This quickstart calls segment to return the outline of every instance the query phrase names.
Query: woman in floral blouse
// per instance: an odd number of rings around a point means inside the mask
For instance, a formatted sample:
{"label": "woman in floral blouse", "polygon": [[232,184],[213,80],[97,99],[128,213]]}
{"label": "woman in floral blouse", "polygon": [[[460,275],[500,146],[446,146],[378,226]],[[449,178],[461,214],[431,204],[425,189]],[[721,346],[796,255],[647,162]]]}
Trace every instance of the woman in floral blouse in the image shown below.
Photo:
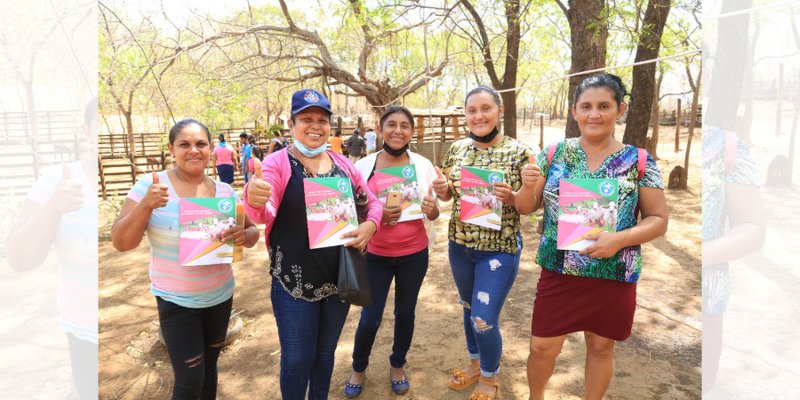
{"label": "woman in floral blouse", "polygon": [[[535,163],[523,167],[523,187],[516,197],[518,212],[528,214],[544,203],[544,230],[540,243],[537,262],[542,268],[534,303],[528,372],[531,399],[544,400],[545,387],[554,369],[556,359],[568,333],[583,331],[587,349],[585,369],[585,399],[602,399],[613,375],[613,360],[615,341],[628,339],[631,331],[636,301],[636,283],[640,275],[642,262],[640,245],[664,234],[667,228],[668,216],[661,175],[654,160],[641,149],[614,140],[615,123],[625,112],[625,89],[619,77],[607,73],[586,78],[576,90],[572,110],[581,132],[581,137],[566,140],[540,153]],[[596,241],[581,251],[557,249],[557,231],[561,180],[569,178],[613,180],[618,181],[618,196],[614,206],[617,231],[583,236],[587,240]],[[593,204],[581,211],[588,216],[599,208]],[[641,212],[641,220],[637,222],[637,207]]]}

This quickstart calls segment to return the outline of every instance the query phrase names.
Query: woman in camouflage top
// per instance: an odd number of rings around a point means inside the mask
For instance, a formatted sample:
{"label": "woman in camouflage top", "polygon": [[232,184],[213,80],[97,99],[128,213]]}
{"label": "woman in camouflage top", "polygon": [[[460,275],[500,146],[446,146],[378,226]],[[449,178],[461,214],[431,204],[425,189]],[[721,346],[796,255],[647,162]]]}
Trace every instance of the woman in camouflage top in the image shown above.
{"label": "woman in camouflage top", "polygon": [[[504,110],[498,93],[491,88],[479,86],[468,93],[465,102],[466,123],[470,131],[469,137],[452,144],[445,156],[438,179],[434,183],[434,190],[442,201],[454,199],[449,227],[449,259],[463,309],[463,320],[470,363],[466,368],[453,370],[449,385],[451,389],[462,390],[479,380],[479,384],[471,398],[495,398],[499,390],[497,379],[502,351],[502,340],[498,323],[501,309],[517,275],[522,245],[519,214],[514,207],[514,191],[521,188],[520,172],[531,156],[531,150],[515,140],[505,136],[498,130],[500,118]],[[462,169],[465,166],[501,172],[505,175],[501,181],[494,183],[494,197],[503,205],[499,231],[461,221]]]}

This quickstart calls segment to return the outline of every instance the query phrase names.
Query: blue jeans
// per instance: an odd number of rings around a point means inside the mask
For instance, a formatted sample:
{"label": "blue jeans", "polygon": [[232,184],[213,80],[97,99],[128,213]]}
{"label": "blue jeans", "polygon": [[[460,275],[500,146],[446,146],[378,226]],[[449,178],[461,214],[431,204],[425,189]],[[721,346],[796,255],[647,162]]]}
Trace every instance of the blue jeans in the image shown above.
{"label": "blue jeans", "polygon": [[449,259],[454,279],[463,309],[463,321],[468,351],[471,359],[480,359],[481,374],[486,377],[492,377],[498,373],[502,350],[502,340],[499,329],[499,317],[502,307],[518,273],[521,250],[521,240],[518,239],[518,250],[516,256],[509,253],[474,250],[450,241],[449,246]]}
{"label": "blue jeans", "polygon": [[334,356],[337,345],[350,305],[344,302],[336,295],[314,302],[294,298],[285,290],[277,279],[273,278],[271,290],[271,299],[277,326],[281,350],[280,369],[280,378],[281,396],[283,400],[302,400],[307,392],[309,400],[327,399],[334,362]]}
{"label": "blue jeans", "polygon": [[365,371],[368,365],[370,353],[380,326],[390,287],[393,280],[395,281],[395,304],[394,313],[395,317],[394,334],[394,339],[390,363],[392,367],[401,368],[406,364],[406,356],[410,347],[414,331],[415,309],[420,289],[428,268],[428,248],[419,252],[399,257],[385,257],[368,253],[368,267],[367,271],[371,290],[372,304],[362,309],[361,316],[355,337],[352,368],[359,373]]}

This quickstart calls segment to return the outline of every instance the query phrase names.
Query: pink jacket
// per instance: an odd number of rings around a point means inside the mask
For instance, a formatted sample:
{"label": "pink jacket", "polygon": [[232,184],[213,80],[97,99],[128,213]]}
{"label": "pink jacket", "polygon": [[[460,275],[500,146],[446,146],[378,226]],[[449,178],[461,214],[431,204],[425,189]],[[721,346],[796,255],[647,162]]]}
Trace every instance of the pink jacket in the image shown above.
{"label": "pink jacket", "polygon": [[[264,235],[267,248],[269,248],[269,235],[283,197],[285,189],[291,176],[291,166],[288,156],[288,149],[284,148],[267,156],[262,163],[262,170],[265,181],[271,185],[271,195],[267,204],[259,209],[251,207],[247,201],[247,188],[249,183],[244,186],[244,201],[246,214],[256,223],[262,223],[266,225]],[[357,192],[360,188],[368,197],[368,209],[367,220],[375,223],[376,227],[380,227],[383,210],[382,204],[368,188],[364,179],[347,157],[327,150],[328,154],[336,165],[342,169],[355,185]]]}

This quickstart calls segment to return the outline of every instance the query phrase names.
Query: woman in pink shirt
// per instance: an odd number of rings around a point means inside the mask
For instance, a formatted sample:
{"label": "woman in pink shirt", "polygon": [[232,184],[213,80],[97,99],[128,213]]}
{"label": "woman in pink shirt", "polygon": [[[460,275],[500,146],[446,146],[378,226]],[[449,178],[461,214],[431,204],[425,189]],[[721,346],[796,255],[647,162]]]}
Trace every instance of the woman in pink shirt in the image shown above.
{"label": "woman in pink shirt", "polygon": [[[353,371],[344,391],[346,397],[353,398],[361,394],[363,382],[371,351],[382,317],[391,283],[395,281],[395,332],[393,350],[390,359],[390,381],[393,392],[397,394],[407,393],[410,386],[403,369],[413,336],[416,304],[419,292],[428,267],[428,238],[423,220],[419,218],[398,223],[403,210],[402,199],[400,205],[386,205],[386,198],[379,198],[384,204],[381,228],[368,244],[368,274],[372,298],[371,305],[363,308],[356,333],[353,354]],[[356,167],[364,177],[368,177],[367,185],[373,193],[377,193],[375,170],[410,165],[415,167],[406,171],[409,175],[416,174],[417,192],[405,194],[420,199],[423,217],[434,221],[439,215],[439,209],[430,184],[437,176],[433,166],[429,160],[408,150],[414,126],[414,120],[410,111],[402,106],[390,106],[380,118],[378,133],[383,135],[383,150],[358,161]]]}
{"label": "woman in pink shirt", "polygon": [[233,185],[234,177],[235,164],[233,160],[234,150],[226,141],[225,135],[221,133],[219,136],[219,144],[215,147],[211,158],[217,168],[217,172],[221,181]]}
{"label": "woman in pink shirt", "polygon": [[350,181],[352,193],[367,195],[366,220],[360,223],[357,229],[341,235],[342,239],[353,238],[343,245],[363,250],[380,225],[381,217],[381,206],[377,199],[369,190],[363,178],[346,157],[325,149],[330,134],[331,104],[323,94],[311,89],[304,89],[294,93],[288,126],[293,137],[292,145],[268,156],[260,166],[256,164],[254,169],[256,173],[245,186],[245,210],[255,222],[265,224],[265,235],[272,278],[270,296],[280,344],[280,380],[281,398],[285,400],[327,400],[335,358],[335,352],[350,306],[338,296],[337,280],[339,269],[340,246],[310,249],[305,196],[306,178],[317,177],[345,178]]}

